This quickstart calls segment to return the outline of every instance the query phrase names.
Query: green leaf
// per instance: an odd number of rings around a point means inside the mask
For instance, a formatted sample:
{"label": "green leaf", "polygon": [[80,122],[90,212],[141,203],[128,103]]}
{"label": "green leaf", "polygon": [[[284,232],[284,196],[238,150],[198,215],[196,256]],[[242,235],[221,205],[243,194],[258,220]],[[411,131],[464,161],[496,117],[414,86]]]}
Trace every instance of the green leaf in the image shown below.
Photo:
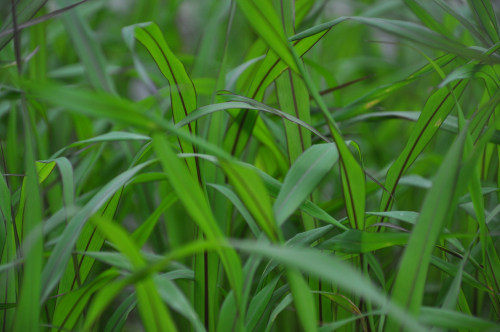
{"label": "green leaf", "polygon": [[374,233],[355,230],[349,230],[343,233],[321,243],[321,248],[324,248],[345,253],[365,253],[397,245],[403,245],[407,243],[410,236],[410,233],[390,233],[386,232],[382,233]]}
{"label": "green leaf", "polygon": [[130,312],[135,308],[136,304],[135,294],[131,294],[131,295],[121,302],[121,304],[114,310],[113,314],[109,317],[106,325],[104,329],[105,332],[117,332],[121,331]]}
{"label": "green leaf", "polygon": [[[451,94],[447,88],[442,88],[435,92],[427,101],[421,114],[410,135],[410,137],[404,149],[399,155],[395,162],[391,166],[387,174],[384,186],[387,190],[383,192],[380,207],[381,212],[389,210],[391,203],[391,196],[394,196],[397,184],[402,175],[415,160],[435,134],[454,106],[455,102],[451,96]],[[467,83],[462,80],[453,87],[454,92],[458,95],[462,93]]]}
{"label": "green leaf", "polygon": [[136,229],[132,235],[132,237],[136,244],[140,247],[144,246],[154,229],[159,219],[163,213],[177,201],[177,196],[173,193],[171,193],[162,200],[158,206],[148,218]]}
{"label": "green leaf", "polygon": [[72,250],[78,240],[80,233],[86,222],[108,199],[139,171],[150,164],[148,161],[122,173],[116,177],[97,192],[83,208],[78,211],[74,217],[69,221],[46,264],[45,265],[41,277],[43,287],[42,302],[44,302],[50,294],[59,281],[63,274],[70,258]]}
{"label": "green leaf", "polygon": [[309,332],[317,331],[318,324],[317,319],[317,314],[315,308],[314,299],[310,289],[300,273],[294,269],[287,269],[287,277],[293,297],[295,307],[304,331]]}
{"label": "green leaf", "polygon": [[[144,46],[151,55],[160,70],[169,82],[173,116],[174,122],[176,123],[182,120],[191,112],[196,109],[196,93],[194,85],[187,73],[183,65],[170,49],[167,44],[159,27],[153,23],[137,24],[134,30],[136,39]],[[182,152],[187,153],[196,152],[192,144],[183,140],[179,139],[179,141]],[[196,160],[189,160],[188,167],[193,174],[199,174],[200,170]],[[196,133],[196,128],[195,123],[188,123],[187,128],[191,134]]]}
{"label": "green leaf", "polygon": [[288,172],[273,207],[274,212],[278,225],[282,225],[286,220],[304,201],[313,191],[324,177],[328,174],[338,159],[338,152],[334,143],[315,145],[308,149],[297,159]]}
{"label": "green leaf", "polygon": [[[247,96],[257,101],[263,101],[264,93],[268,86],[278,78],[282,72],[289,67],[271,48],[266,55],[266,57],[259,67],[256,73],[250,76],[251,84],[248,88]],[[224,146],[235,155],[240,155],[247,144],[251,134],[254,130],[254,127],[262,129],[264,123],[260,122],[256,114],[250,113],[239,113],[236,117],[235,122],[228,128],[224,142]],[[313,36],[294,42],[293,48],[299,56],[303,56],[308,51],[323,37],[326,31]],[[254,133],[258,139],[258,131]]]}
{"label": "green leaf", "polygon": [[252,99],[241,96],[227,94],[226,97],[231,100],[236,100],[217,104],[213,104],[201,107],[191,113],[183,120],[176,124],[176,127],[181,127],[202,117],[221,110],[228,110],[236,108],[247,110],[257,110],[279,116],[286,120],[302,127],[313,133],[322,139],[328,142],[328,139],[312,126],[296,117],[283,112],[284,111],[279,110],[258,102]]}
{"label": "green leaf", "polygon": [[154,279],[156,288],[158,289],[159,294],[164,301],[173,309],[184,316],[190,321],[193,326],[195,331],[200,332],[206,331],[202,323],[193,308],[179,288],[175,284],[172,280],[165,276],[156,276]]}
{"label": "green leaf", "polygon": [[469,0],[467,1],[471,9],[471,10],[475,15],[476,22],[483,31],[487,34],[489,38],[494,44],[499,42],[499,32],[498,21],[496,17],[495,12],[490,1],[491,0]]}
{"label": "green leaf", "polygon": [[60,298],[57,304],[55,312],[54,311],[53,322],[54,326],[59,326],[62,328],[72,330],[75,326],[75,325],[85,309],[93,294],[104,287],[119,276],[118,270],[107,270],[99,275],[89,283],[84,286],[66,294]]}
{"label": "green leaf", "polygon": [[497,322],[493,322],[477,317],[472,316],[459,312],[437,308],[427,307],[422,307],[419,321],[427,325],[431,325],[450,330],[459,330],[464,329],[468,330],[491,331],[497,330],[500,326]]}
{"label": "green leaf", "polygon": [[288,42],[282,27],[280,19],[270,2],[266,0],[236,0],[239,6],[249,22],[257,33],[280,58],[294,71],[298,71],[292,56],[289,51]]}
{"label": "green leaf", "polygon": [[[445,224],[451,217],[450,211],[453,211],[456,200],[456,188],[465,141],[466,132],[462,132],[458,137],[448,152],[436,175],[433,186],[427,194],[419,217],[415,225],[400,263],[393,289],[392,298],[411,313],[415,315],[419,313],[423,298],[425,282],[433,248]],[[399,329],[406,324],[390,319],[387,326],[388,329]]]}
{"label": "green leaf", "polygon": [[[150,277],[142,280],[135,285],[137,296],[139,311],[143,322],[145,326],[146,331],[177,331],[169,312],[161,300],[153,279]],[[121,252],[130,260],[135,269],[140,269],[146,265],[143,258],[135,244],[124,229],[113,223],[109,219],[95,216],[92,220],[98,228],[117,248]]]}
{"label": "green leaf", "polygon": [[[311,122],[310,116],[309,99],[307,88],[301,78],[295,73],[290,70],[286,70],[276,81],[276,86],[279,103],[282,110],[289,115],[293,115],[297,118],[307,123]],[[310,147],[311,143],[311,134],[302,128],[285,121],[285,132],[287,140],[287,144],[290,163],[291,164],[298,158],[300,154]]]}
{"label": "green leaf", "polygon": [[496,63],[500,62],[500,58],[496,56],[491,57],[476,49],[467,47],[464,45],[448,36],[443,35],[415,23],[406,21],[384,19],[355,16],[350,17],[341,17],[332,21],[318,25],[314,27],[299,33],[289,39],[293,41],[312,36],[316,34],[321,33],[330,29],[336,25],[347,20],[353,20],[379,29],[385,32],[434,49],[440,50],[469,59],[481,60],[487,63]]}
{"label": "green leaf", "polygon": [[441,33],[445,35],[449,35],[449,34],[445,26],[436,20],[423,5],[420,0],[404,0],[405,4],[409,7],[425,26],[437,32]]}
{"label": "green leaf", "polygon": [[[224,243],[225,239],[214,218],[209,205],[200,185],[194,177],[192,173],[187,172],[186,164],[179,159],[168,144],[164,136],[160,134],[156,134],[153,138],[153,144],[155,151],[172,186],[189,214],[197,224],[206,236],[208,240],[218,243]],[[239,302],[241,297],[242,277],[241,263],[239,258],[233,250],[226,250],[218,252],[226,272],[231,285]]]}
{"label": "green leaf", "polygon": [[257,293],[252,298],[248,308],[247,315],[246,327],[248,331],[254,330],[258,322],[261,318],[267,307],[279,280],[279,277],[276,277],[271,281]]}
{"label": "green leaf", "polygon": [[224,195],[225,197],[229,199],[234,206],[240,213],[247,223],[250,229],[256,238],[260,235],[259,229],[255,221],[242,202],[232,190],[224,186],[215,184],[207,184],[207,186],[214,188]]}
{"label": "green leaf", "polygon": [[272,211],[270,198],[264,185],[255,171],[247,168],[235,163],[229,163],[224,161],[220,161],[221,166],[228,177],[230,182],[234,187],[240,198],[250,212],[253,216],[255,220],[271,241],[276,241],[282,237],[278,228]]}
{"label": "green leaf", "polygon": [[425,329],[419,324],[398,305],[387,299],[385,295],[366,277],[345,262],[333,256],[322,253],[316,250],[300,247],[294,247],[274,246],[267,244],[245,241],[231,241],[233,246],[242,251],[275,260],[290,268],[298,269],[312,276],[318,277],[325,281],[331,282],[346,290],[363,297],[384,308],[389,314],[392,317],[401,323],[405,323],[408,331],[424,331]]}
{"label": "green leaf", "polygon": [[19,284],[20,294],[18,299],[13,331],[17,332],[28,331],[39,331],[41,308],[39,304],[43,289],[43,282],[40,277],[43,265],[43,237],[41,229],[41,224],[43,208],[39,183],[43,181],[50,173],[55,166],[55,163],[41,164],[35,162],[35,157],[32,128],[25,117],[25,140],[26,144],[25,153],[25,161],[26,177],[23,183],[21,196],[22,213],[18,213],[16,217],[16,224],[20,215],[22,226],[17,228],[22,231],[23,243],[23,254],[24,258],[22,283]]}
{"label": "green leaf", "polygon": [[68,149],[76,147],[98,143],[109,142],[132,141],[149,141],[152,139],[147,136],[138,134],[119,131],[113,131],[115,132],[110,132],[90,138],[90,139],[83,140],[72,143],[61,149],[54,154],[53,157],[54,158],[58,156]]}

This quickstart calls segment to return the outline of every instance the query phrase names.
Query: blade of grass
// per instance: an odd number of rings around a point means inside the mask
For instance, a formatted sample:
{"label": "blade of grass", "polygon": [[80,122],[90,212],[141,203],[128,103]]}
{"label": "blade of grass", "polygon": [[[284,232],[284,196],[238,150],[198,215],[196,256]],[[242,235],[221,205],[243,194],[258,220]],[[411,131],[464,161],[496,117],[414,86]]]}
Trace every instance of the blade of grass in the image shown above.
{"label": "blade of grass", "polygon": [[272,48],[281,59],[293,70],[297,72],[298,70],[295,63],[288,50],[288,44],[283,30],[281,26],[281,21],[275,10],[270,2],[265,0],[237,0],[238,4],[248,21],[261,38],[265,40],[268,45],[273,45]]}
{"label": "blade of grass", "polygon": [[293,297],[295,307],[304,331],[309,332],[313,332],[318,330],[318,326],[317,315],[314,303],[314,299],[312,294],[308,285],[301,275],[297,270],[289,268],[287,271],[287,279],[289,283]]}
{"label": "blade of grass", "polygon": [[468,0],[467,2],[471,8],[477,23],[480,28],[487,34],[489,38],[494,44],[499,42],[499,31],[498,22],[496,17],[495,12],[490,1],[488,0]]}
{"label": "blade of grass", "polygon": [[393,302],[388,300],[382,292],[367,278],[348,264],[331,255],[327,255],[316,250],[304,248],[295,248],[280,246],[276,246],[248,241],[232,241],[231,244],[239,250],[265,257],[275,260],[288,267],[298,269],[304,272],[335,284],[360,296],[370,299],[376,304],[384,308],[392,316],[401,323],[405,323],[408,331],[423,331],[424,329],[415,319],[407,314],[400,306]]}
{"label": "blade of grass", "polygon": [[88,219],[118,190],[139,171],[149,165],[151,162],[146,162],[122,173],[104,186],[91,199],[69,222],[56,245],[41,274],[41,279],[43,287],[43,291],[41,299],[42,304],[47,298],[58,283],[64,272],[70,258],[72,249],[76,243],[82,229]]}
{"label": "blade of grass", "polygon": [[219,161],[226,174],[230,182],[234,187],[240,198],[252,215],[257,223],[268,237],[271,241],[275,242],[282,238],[282,234],[277,226],[272,210],[270,198],[264,185],[254,170],[249,169],[237,164],[233,164],[223,161]]}
{"label": "blade of grass", "polygon": [[[136,39],[144,46],[151,55],[160,70],[170,83],[170,94],[172,106],[173,117],[175,124],[183,119],[191,112],[196,109],[196,92],[193,83],[187,74],[183,65],[173,53],[168,46],[159,27],[153,23],[137,24],[134,30]],[[182,152],[188,153],[197,152],[190,143],[179,139],[179,144]],[[200,167],[196,160],[191,160],[188,165],[189,169],[194,174],[196,174],[201,182]],[[196,127],[194,123],[190,123],[187,128],[191,134],[196,133]]]}
{"label": "blade of grass", "polygon": [[338,160],[338,152],[335,145],[331,143],[325,144],[315,145],[305,151],[296,161],[291,167],[286,176],[280,191],[273,206],[274,212],[278,225],[282,225],[286,220],[304,201],[309,196]]}
{"label": "blade of grass", "polygon": [[[153,278],[146,278],[135,285],[139,309],[146,331],[156,331],[160,332],[165,331],[178,331],[168,310],[164,305],[156,288]],[[91,220],[98,228],[117,248],[121,252],[130,260],[135,269],[139,269],[146,266],[144,259],[133,241],[124,229],[113,223],[107,218],[95,216]]]}
{"label": "blade of grass", "polygon": [[[435,244],[443,227],[451,216],[449,211],[453,211],[456,200],[456,188],[460,170],[460,165],[465,142],[466,132],[462,131],[453,144],[446,156],[436,175],[436,179],[433,186],[427,194],[418,220],[412,231],[408,244],[401,260],[392,293],[393,300],[401,305],[415,316],[419,313],[424,293],[425,282],[432,251]],[[390,316],[386,328],[396,331],[406,328],[404,322],[397,322]]]}
{"label": "blade of grass", "polygon": [[[216,242],[225,242],[224,238],[213,217],[209,206],[205,196],[200,186],[192,176],[186,176],[186,165],[181,162],[169,146],[164,136],[156,133],[153,139],[153,145],[156,153],[170,181],[180,200],[184,205],[187,211],[200,228],[206,235],[208,240]],[[231,285],[236,295],[237,304],[240,299],[242,274],[240,260],[234,251],[220,251],[219,254]]]}
{"label": "blade of grass", "polygon": [[[447,88],[442,88],[435,92],[427,101],[421,114],[410,135],[410,137],[404,149],[399,155],[395,162],[391,166],[387,173],[386,180],[384,186],[389,192],[383,191],[380,207],[380,211],[388,211],[392,203],[391,196],[394,196],[397,185],[402,175],[415,160],[425,147],[432,137],[433,137],[444,120],[451,111],[455,103],[450,93]],[[459,96],[463,91],[467,82],[461,81],[452,88]]]}

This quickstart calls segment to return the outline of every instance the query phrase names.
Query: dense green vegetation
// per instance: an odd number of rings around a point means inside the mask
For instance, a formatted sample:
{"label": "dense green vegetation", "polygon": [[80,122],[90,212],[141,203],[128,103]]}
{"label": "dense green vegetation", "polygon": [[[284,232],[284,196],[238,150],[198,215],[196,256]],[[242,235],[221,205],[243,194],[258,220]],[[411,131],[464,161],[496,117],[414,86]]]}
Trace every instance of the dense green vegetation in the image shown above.
{"label": "dense green vegetation", "polygon": [[1,331],[361,331],[500,331],[500,196],[499,189],[500,131],[500,7],[496,1],[484,0],[317,0],[219,0],[123,1],[3,0],[0,9],[0,322]]}

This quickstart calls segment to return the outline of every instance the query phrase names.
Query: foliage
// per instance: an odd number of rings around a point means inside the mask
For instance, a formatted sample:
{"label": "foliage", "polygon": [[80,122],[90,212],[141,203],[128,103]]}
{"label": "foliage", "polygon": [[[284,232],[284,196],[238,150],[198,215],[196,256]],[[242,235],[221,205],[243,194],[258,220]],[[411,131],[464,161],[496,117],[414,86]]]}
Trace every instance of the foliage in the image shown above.
{"label": "foliage", "polygon": [[5,331],[221,331],[498,331],[500,327],[499,189],[500,135],[500,7],[493,1],[402,0],[314,1],[305,0],[113,1],[5,0],[0,10],[0,330]]}

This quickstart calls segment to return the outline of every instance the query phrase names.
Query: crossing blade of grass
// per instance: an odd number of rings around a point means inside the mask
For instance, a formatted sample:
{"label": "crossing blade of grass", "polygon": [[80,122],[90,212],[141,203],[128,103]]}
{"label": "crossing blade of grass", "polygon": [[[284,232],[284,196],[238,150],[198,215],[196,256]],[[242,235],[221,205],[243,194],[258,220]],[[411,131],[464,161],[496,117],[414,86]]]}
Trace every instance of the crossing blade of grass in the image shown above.
{"label": "crossing blade of grass", "polygon": [[117,131],[113,131],[115,132],[110,132],[100,135],[93,137],[89,139],[78,141],[70,144],[56,152],[52,157],[55,158],[57,157],[67,150],[71,148],[83,146],[93,144],[107,142],[132,141],[149,141],[152,139],[148,136],[133,133]]}
{"label": "crossing blade of grass", "polygon": [[[457,278],[460,274],[460,270],[454,265],[435,256],[431,256],[431,264],[433,265],[442,271],[453,277]],[[491,290],[489,289],[475,278],[466,272],[462,272],[463,281],[469,285],[480,290],[487,292],[491,292]]]}
{"label": "crossing blade of grass", "polygon": [[[307,199],[300,207],[301,211],[302,211],[317,219],[334,225],[344,230],[347,230],[347,227],[342,224],[318,206],[312,202]],[[282,183],[277,180],[268,174],[249,164],[244,164],[246,167],[254,169],[264,182],[268,191],[272,196],[277,197],[281,191]]]}
{"label": "crossing blade of grass", "polygon": [[[158,292],[152,277],[145,278],[135,285],[139,310],[145,329],[152,332],[156,331],[160,332],[165,331],[177,331],[174,323],[167,308],[163,303]],[[117,248],[121,252],[130,260],[135,269],[139,269],[145,266],[146,263],[135,244],[124,229],[113,223],[108,218],[98,217],[92,217],[92,221],[98,228]]]}
{"label": "crossing blade of grass", "polygon": [[138,246],[140,248],[146,244],[148,239],[153,231],[155,226],[162,214],[164,212],[173,204],[177,201],[177,196],[173,193],[171,193],[164,198],[152,214],[137,228],[131,236],[135,242]]}
{"label": "crossing blade of grass", "polygon": [[254,330],[258,322],[261,318],[270,300],[272,295],[276,288],[279,279],[280,278],[276,277],[257,293],[252,299],[249,305],[248,310],[246,326],[247,330]]}
{"label": "crossing blade of grass", "polygon": [[280,19],[272,5],[271,2],[264,0],[237,0],[239,6],[249,22],[261,38],[265,40],[268,45],[273,45],[273,49],[280,58],[293,70],[297,72],[298,70],[288,50],[288,43],[283,30]]}
{"label": "crossing blade of grass", "polygon": [[466,64],[457,68],[447,75],[445,79],[439,84],[439,88],[444,86],[453,81],[463,79],[468,79],[476,77],[480,77],[485,80],[493,83],[493,79],[485,73],[484,74],[483,69],[488,65],[483,65],[479,63],[475,62],[470,63]]}
{"label": "crossing blade of grass", "polygon": [[274,309],[271,314],[269,318],[268,322],[266,326],[266,330],[264,331],[268,332],[271,331],[273,325],[278,315],[286,309],[292,302],[293,301],[292,294],[287,294],[278,304]]}
{"label": "crossing blade of grass", "polygon": [[299,69],[301,75],[312,97],[319,107],[328,126],[330,132],[337,147],[338,152],[343,193],[348,217],[352,227],[356,229],[365,229],[365,218],[364,218],[366,198],[365,194],[366,190],[365,173],[348,148],[346,143],[336,123],[324,102],[297,54],[293,48],[289,48]]}
{"label": "crossing blade of grass", "polygon": [[73,249],[79,237],[81,231],[87,220],[118,190],[139,171],[150,164],[150,162],[146,162],[135,167],[120,174],[100,189],[90,200],[69,222],[52,252],[52,253],[44,267],[41,277],[43,288],[41,302],[44,303],[47,298],[58,283],[63,274],[68,263]]}
{"label": "crossing blade of grass", "polygon": [[[222,233],[213,217],[208,203],[199,183],[192,176],[186,176],[186,166],[176,155],[168,144],[164,136],[160,134],[156,134],[153,138],[153,145],[156,153],[172,185],[180,200],[185,206],[186,210],[204,233],[209,241],[219,242],[224,243],[225,241]],[[238,301],[241,299],[242,276],[241,263],[238,257],[234,251],[220,251],[219,254],[229,280]]]}
{"label": "crossing blade of grass", "polygon": [[[259,67],[256,73],[250,77],[251,81],[247,93],[248,96],[258,101],[262,101],[267,87],[279,77],[282,72],[289,67],[271,48],[266,55],[266,57]],[[258,123],[256,115],[252,114],[241,113],[236,116],[234,123],[228,128],[224,142],[224,146],[235,155],[240,155],[246,145],[255,125],[262,127],[263,123]],[[327,32],[323,32],[295,42],[293,46],[297,53],[302,56],[314,46]]]}
{"label": "crossing blade of grass", "polygon": [[204,106],[199,108],[177,124],[176,127],[181,127],[206,115],[222,110],[229,110],[236,108],[250,110],[257,110],[279,116],[286,120],[304,128],[313,133],[327,142],[329,141],[327,138],[306,122],[294,116],[277,109],[275,109],[257,101],[241,96],[227,94],[225,97],[233,101],[226,102]]}
{"label": "crossing blade of grass", "polygon": [[[402,175],[420,154],[453,108],[456,104],[447,88],[442,88],[435,92],[427,101],[421,114],[410,135],[410,137],[403,151],[399,154],[397,159],[391,166],[387,173],[386,180],[384,187],[388,190],[383,192],[380,207],[380,211],[385,211],[389,210],[392,202],[391,200],[395,193],[396,187]],[[465,81],[461,81],[453,87],[453,91],[458,95],[462,93],[467,83]]]}
{"label": "crossing blade of grass", "polygon": [[52,324],[58,327],[58,330],[69,329],[69,330],[73,329],[78,320],[81,316],[86,306],[94,293],[104,287],[120,275],[117,270],[108,270],[102,273],[91,282],[80,288],[66,294],[60,298],[53,317]]}
{"label": "crossing blade of grass", "polygon": [[[63,294],[77,288],[85,283],[95,261],[93,258],[86,255],[74,255],[72,258],[74,264],[68,264],[59,284],[58,293]],[[97,231],[96,226],[89,223],[86,223],[81,230],[77,242],[76,240],[75,248],[77,252],[96,251],[101,249],[104,243],[104,237]],[[118,204],[123,192],[123,188],[119,188],[95,214],[107,218],[113,218],[115,214]],[[56,311],[60,308],[58,305]]]}
{"label": "crossing blade of grass", "polygon": [[[344,230],[347,230],[347,227],[342,224],[337,220],[330,215],[323,209],[309,200],[305,200],[300,207],[301,211],[302,211],[317,219],[334,225]],[[256,172],[264,183],[267,190],[271,196],[277,197],[282,187],[282,183],[263,171],[256,167],[251,164],[246,163],[242,162],[235,162],[244,167],[252,170]],[[219,160],[218,159],[208,155],[197,154],[196,157],[205,159],[213,163],[218,164]]]}
{"label": "crossing blade of grass", "polygon": [[[37,14],[46,4],[47,0],[36,0],[32,1],[26,1],[17,3],[15,7],[16,11],[16,29],[19,29],[19,26],[29,20]],[[12,30],[11,32],[7,34],[0,37],[0,51],[12,40],[13,36],[14,29],[12,12],[10,15],[5,18],[2,18],[2,25],[1,32]],[[6,7],[11,7],[6,3],[5,1]]]}
{"label": "crossing blade of grass", "polygon": [[256,238],[260,235],[259,229],[255,221],[252,216],[242,202],[232,190],[224,186],[215,184],[206,184],[210,187],[214,188],[221,193],[228,199],[230,200],[233,205],[240,213],[247,223],[250,229]]}
{"label": "crossing blade of grass", "polygon": [[231,242],[234,247],[244,252],[250,253],[265,257],[276,261],[290,268],[298,269],[312,276],[315,276],[325,281],[331,282],[346,290],[370,300],[381,307],[385,310],[400,323],[405,323],[408,331],[425,331],[424,327],[417,322],[414,318],[409,315],[397,304],[387,299],[383,292],[374,285],[364,276],[347,263],[340,260],[334,256],[323,253],[316,250],[299,247],[292,247],[276,246],[248,241],[239,241],[235,240]]}
{"label": "crossing blade of grass", "polygon": [[[427,194],[418,220],[412,231],[411,236],[400,263],[393,289],[392,296],[393,300],[401,305],[413,315],[418,315],[421,308],[428,268],[433,248],[444,226],[451,216],[450,211],[454,210],[456,195],[455,189],[457,184],[465,141],[466,132],[462,131],[453,144],[446,156],[437,173],[433,186]],[[396,322],[391,316],[387,324],[387,329],[395,331],[407,328],[403,322]]]}
{"label": "crossing blade of grass", "polygon": [[252,170],[237,164],[230,163],[223,161],[219,161],[230,182],[234,186],[237,193],[241,200],[253,216],[255,220],[270,240],[275,242],[283,238],[278,228],[273,214],[269,195],[264,185],[258,175]]}
{"label": "crossing blade of grass", "polygon": [[315,145],[306,150],[292,165],[285,178],[283,184],[274,204],[273,208],[277,224],[282,225],[286,220],[304,201],[309,196],[338,160],[338,152],[336,146],[332,143]]}
{"label": "crossing blade of grass", "polygon": [[[382,102],[404,87],[413,82],[424,77],[435,70],[431,64],[427,64],[420,68],[406,77],[407,78],[379,86],[357,99],[350,103],[342,109],[337,111],[334,115],[335,119],[339,121],[343,121],[359,114],[365,113],[371,110],[375,106]],[[433,60],[435,64],[442,66],[448,64],[454,60],[457,56],[446,54]]]}
{"label": "crossing blade of grass", "polygon": [[[55,18],[60,15],[82,4],[89,0],[82,0],[62,8],[43,15],[40,15],[37,17],[20,24],[17,27],[18,30],[22,30],[32,26],[40,24],[48,20]],[[13,28],[8,28],[4,27],[0,32],[0,38],[8,37],[12,38],[14,30]],[[36,16],[36,13],[31,13],[32,17]],[[39,13],[43,6],[38,8]],[[17,15],[21,16],[22,12]],[[46,2],[46,0],[42,0],[40,1]],[[1,44],[2,46],[2,41],[0,41],[0,46]]]}
{"label": "crossing blade of grass", "polygon": [[[287,247],[301,247],[305,248],[310,247],[317,241],[324,237],[332,231],[331,225],[328,225],[299,233],[295,235],[285,243]],[[266,278],[274,270],[279,266],[279,262],[275,261],[270,261],[267,266],[264,273],[263,273],[261,278]]]}
{"label": "crossing blade of grass", "polygon": [[364,319],[366,317],[383,314],[382,313],[381,311],[372,311],[372,312],[361,314],[341,320],[330,323],[324,324],[319,330],[319,332],[325,332],[336,331],[340,329],[345,325],[360,319]]}

